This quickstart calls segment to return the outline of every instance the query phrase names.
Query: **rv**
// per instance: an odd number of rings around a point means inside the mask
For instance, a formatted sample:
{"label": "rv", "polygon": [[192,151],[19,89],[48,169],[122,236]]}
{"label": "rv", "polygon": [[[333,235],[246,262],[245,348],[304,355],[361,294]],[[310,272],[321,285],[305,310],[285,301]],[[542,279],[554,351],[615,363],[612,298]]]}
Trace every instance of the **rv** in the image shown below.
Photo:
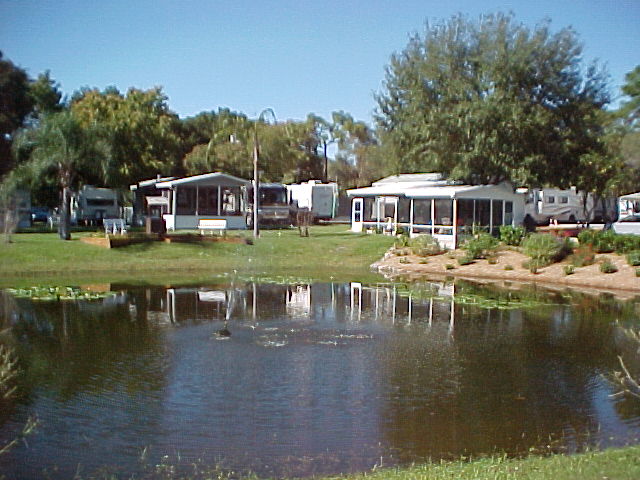
{"label": "rv", "polygon": [[85,224],[90,225],[101,224],[103,219],[108,218],[119,218],[119,205],[116,191],[106,188],[101,188],[85,185],[81,190],[72,196],[71,203],[71,224]]}
{"label": "rv", "polygon": [[[287,226],[291,224],[294,213],[289,203],[289,199],[287,189],[284,184],[272,183],[261,183],[259,186],[259,208],[258,213],[259,225],[274,225]],[[245,188],[244,200],[246,211],[246,222],[249,227],[253,227],[253,208],[254,204],[253,191],[253,186],[249,186]]]}
{"label": "rv", "polygon": [[307,209],[312,212],[314,221],[333,219],[336,215],[338,204],[338,187],[336,183],[329,183],[323,184],[317,180],[310,180],[307,182],[303,182],[299,184],[286,185],[289,196],[289,202],[301,209]]}
{"label": "rv", "polygon": [[518,189],[519,192],[526,194],[525,213],[525,224],[533,224],[542,225],[554,222],[565,223],[605,223],[615,221],[617,217],[617,207],[615,199],[609,198],[601,198],[589,193],[585,201],[584,194],[573,188],[565,190],[548,188],[540,189]]}

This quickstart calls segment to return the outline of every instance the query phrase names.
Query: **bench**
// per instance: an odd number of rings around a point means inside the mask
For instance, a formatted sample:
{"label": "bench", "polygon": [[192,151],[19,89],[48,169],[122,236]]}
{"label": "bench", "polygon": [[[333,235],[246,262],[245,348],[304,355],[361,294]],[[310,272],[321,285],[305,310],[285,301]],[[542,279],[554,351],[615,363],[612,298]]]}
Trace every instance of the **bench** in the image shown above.
{"label": "bench", "polygon": [[106,235],[111,234],[125,234],[127,231],[126,224],[124,219],[103,219],[103,224]]}
{"label": "bench", "polygon": [[224,233],[227,228],[227,219],[200,219],[198,225],[198,229],[202,236],[207,229],[213,232],[216,231],[220,233]]}

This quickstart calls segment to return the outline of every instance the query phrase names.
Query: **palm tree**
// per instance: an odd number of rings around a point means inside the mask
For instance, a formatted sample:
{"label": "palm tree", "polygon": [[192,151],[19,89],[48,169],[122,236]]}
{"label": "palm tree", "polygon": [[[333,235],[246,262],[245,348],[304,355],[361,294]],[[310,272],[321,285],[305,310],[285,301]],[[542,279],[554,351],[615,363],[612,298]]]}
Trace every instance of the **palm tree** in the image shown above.
{"label": "palm tree", "polygon": [[44,116],[35,129],[23,131],[18,137],[16,148],[30,150],[29,159],[21,170],[28,173],[32,181],[53,170],[56,174],[61,195],[60,220],[58,230],[60,238],[64,240],[70,240],[70,211],[71,189],[76,183],[79,172],[83,170],[92,170],[102,177],[107,153],[106,147],[96,129],[83,127],[76,117],[69,110]]}

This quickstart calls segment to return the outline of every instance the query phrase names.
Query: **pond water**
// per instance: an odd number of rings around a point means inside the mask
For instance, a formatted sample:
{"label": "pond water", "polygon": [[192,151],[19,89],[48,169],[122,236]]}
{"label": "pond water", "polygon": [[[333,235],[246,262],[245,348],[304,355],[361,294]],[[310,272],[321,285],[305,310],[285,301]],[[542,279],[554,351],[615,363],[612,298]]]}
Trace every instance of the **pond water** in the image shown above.
{"label": "pond water", "polygon": [[586,446],[622,445],[640,442],[640,401],[609,397],[616,390],[602,377],[618,367],[617,356],[624,348],[617,323],[638,322],[640,304],[586,296],[571,297],[535,291],[513,292],[492,290],[472,284],[449,285],[436,283],[363,285],[356,283],[277,284],[235,280],[194,287],[101,286],[116,293],[101,300],[49,302],[18,298],[6,292],[0,297],[0,339],[14,348],[22,366],[18,397],[0,413],[0,445],[17,436],[30,416],[38,416],[38,429],[0,458],[0,472],[11,478],[72,478],[75,473],[89,475],[106,466],[110,472],[142,475],[160,467],[189,472],[192,464],[213,465],[263,476],[301,476],[350,472],[423,460],[502,453],[578,451]]}

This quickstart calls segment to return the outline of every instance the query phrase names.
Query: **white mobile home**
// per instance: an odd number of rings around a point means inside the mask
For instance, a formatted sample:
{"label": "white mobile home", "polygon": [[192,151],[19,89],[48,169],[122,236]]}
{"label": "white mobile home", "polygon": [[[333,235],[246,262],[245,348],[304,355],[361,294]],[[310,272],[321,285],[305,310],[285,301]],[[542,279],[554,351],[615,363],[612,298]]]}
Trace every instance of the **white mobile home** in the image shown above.
{"label": "white mobile home", "polygon": [[390,177],[375,183],[370,187],[348,190],[347,194],[352,198],[352,231],[359,232],[369,228],[388,230],[394,232],[401,228],[405,229],[412,236],[420,234],[430,234],[447,248],[455,248],[477,228],[494,233],[503,225],[520,225],[524,217],[524,195],[515,192],[511,185],[505,183],[497,185],[464,185],[444,180],[439,174],[414,174]]}
{"label": "white mobile home", "polygon": [[192,229],[197,229],[200,220],[209,219],[215,219],[226,220],[226,229],[246,229],[245,211],[242,199],[242,187],[249,185],[250,181],[239,178],[219,172],[215,172],[156,183],[156,188],[164,191],[168,199],[168,213],[163,214],[167,230]]}
{"label": "white mobile home", "polygon": [[108,188],[102,188],[84,185],[81,190],[72,196],[71,203],[71,222],[74,224],[86,223],[84,224],[100,224],[104,218],[119,218],[119,212],[118,195],[116,191]]}
{"label": "white mobile home", "polygon": [[585,199],[584,193],[577,191],[575,187],[565,190],[549,188],[537,189],[517,189],[526,195],[525,212],[525,223],[534,223],[539,225],[548,224],[552,221],[574,223],[603,223],[617,219],[617,209],[615,198],[601,198],[589,193]]}

